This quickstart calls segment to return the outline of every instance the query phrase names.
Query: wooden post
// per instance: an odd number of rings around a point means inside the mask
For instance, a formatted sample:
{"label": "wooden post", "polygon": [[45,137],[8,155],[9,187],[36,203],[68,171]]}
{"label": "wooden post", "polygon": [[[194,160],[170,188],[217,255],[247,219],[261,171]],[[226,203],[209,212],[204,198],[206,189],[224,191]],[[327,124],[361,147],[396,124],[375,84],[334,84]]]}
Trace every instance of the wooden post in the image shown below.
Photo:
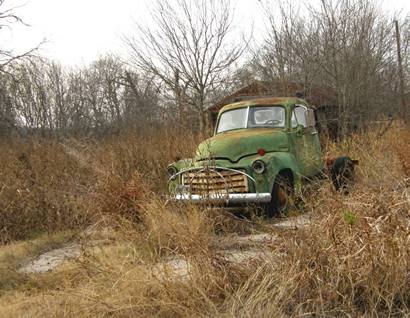
{"label": "wooden post", "polygon": [[394,20],[396,33],[397,51],[397,55],[398,69],[399,75],[400,103],[400,107],[403,119],[407,119],[404,91],[404,81],[403,70],[401,52],[401,45],[399,27],[398,20]]}

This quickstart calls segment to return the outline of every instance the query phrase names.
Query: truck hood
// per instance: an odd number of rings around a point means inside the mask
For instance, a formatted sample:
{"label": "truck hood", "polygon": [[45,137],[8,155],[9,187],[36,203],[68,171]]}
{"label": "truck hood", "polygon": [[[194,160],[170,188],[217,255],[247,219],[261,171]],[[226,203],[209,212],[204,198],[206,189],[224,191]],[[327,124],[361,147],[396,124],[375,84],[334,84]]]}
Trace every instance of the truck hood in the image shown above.
{"label": "truck hood", "polygon": [[288,147],[288,142],[287,135],[281,130],[269,128],[256,128],[252,129],[242,129],[218,134],[206,140],[199,145],[196,152],[196,161],[200,161],[208,159],[227,159],[233,162],[239,161],[242,157],[257,154],[258,150],[262,148],[267,152],[282,151],[287,151]]}

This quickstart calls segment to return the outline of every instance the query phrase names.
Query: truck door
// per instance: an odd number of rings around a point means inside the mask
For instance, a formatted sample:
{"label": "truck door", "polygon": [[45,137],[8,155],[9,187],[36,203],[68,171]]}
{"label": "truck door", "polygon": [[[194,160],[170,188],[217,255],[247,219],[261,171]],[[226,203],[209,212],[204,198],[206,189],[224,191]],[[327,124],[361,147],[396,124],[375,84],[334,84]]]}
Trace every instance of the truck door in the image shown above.
{"label": "truck door", "polygon": [[318,133],[312,120],[313,113],[309,114],[311,118],[308,118],[308,112],[312,112],[302,105],[295,105],[292,111],[291,118],[291,127],[290,136],[292,149],[298,161],[299,167],[301,172],[304,176],[309,177],[316,175],[322,170],[322,166],[320,144],[318,137]]}

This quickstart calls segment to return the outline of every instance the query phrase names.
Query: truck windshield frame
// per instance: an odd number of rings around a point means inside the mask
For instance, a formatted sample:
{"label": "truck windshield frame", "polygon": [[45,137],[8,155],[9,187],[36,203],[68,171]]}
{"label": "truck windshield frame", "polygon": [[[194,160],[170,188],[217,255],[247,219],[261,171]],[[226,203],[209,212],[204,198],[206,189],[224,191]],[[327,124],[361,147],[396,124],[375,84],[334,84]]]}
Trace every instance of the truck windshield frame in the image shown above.
{"label": "truck windshield frame", "polygon": [[253,106],[243,107],[225,111],[220,115],[215,133],[218,134],[234,130],[252,128],[286,128],[286,110],[284,106],[280,105],[255,105]]}

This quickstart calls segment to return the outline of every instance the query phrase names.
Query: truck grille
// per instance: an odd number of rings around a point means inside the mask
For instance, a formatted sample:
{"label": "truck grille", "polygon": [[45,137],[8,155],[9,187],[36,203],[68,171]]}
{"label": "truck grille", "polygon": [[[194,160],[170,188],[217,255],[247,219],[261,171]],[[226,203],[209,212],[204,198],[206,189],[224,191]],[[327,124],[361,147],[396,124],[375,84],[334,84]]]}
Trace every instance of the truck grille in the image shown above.
{"label": "truck grille", "polygon": [[248,192],[248,181],[247,177],[239,172],[235,171],[222,170],[217,173],[211,170],[210,171],[206,171],[185,173],[183,176],[183,181],[184,185],[188,186],[191,194],[197,194],[204,195],[214,193],[226,193],[227,190],[230,193],[244,193]]}

